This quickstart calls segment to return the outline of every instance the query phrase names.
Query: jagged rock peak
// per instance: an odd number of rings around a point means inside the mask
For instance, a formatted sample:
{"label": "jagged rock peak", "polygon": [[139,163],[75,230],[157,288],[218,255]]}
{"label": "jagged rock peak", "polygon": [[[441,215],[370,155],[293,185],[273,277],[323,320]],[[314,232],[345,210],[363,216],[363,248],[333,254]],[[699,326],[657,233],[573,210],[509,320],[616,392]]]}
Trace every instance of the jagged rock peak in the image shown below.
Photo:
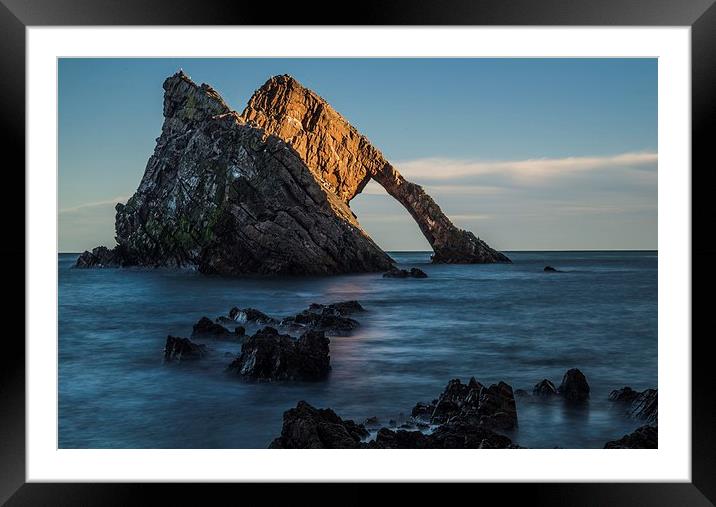
{"label": "jagged rock peak", "polygon": [[290,75],[273,76],[254,93],[242,114],[243,119],[281,138],[296,151],[323,187],[331,191],[346,204],[359,194],[371,178],[383,186],[387,192],[402,204],[415,220],[434,251],[433,263],[477,263],[510,262],[507,257],[491,248],[472,233],[456,227],[421,186],[408,181],[388,162],[380,151],[376,148],[327,102],[316,93],[306,88]]}
{"label": "jagged rock peak", "polygon": [[125,205],[118,203],[115,225],[118,245],[113,251],[82,254],[76,265],[91,268],[100,260],[118,265],[169,266],[195,266],[202,272],[228,275],[245,274],[330,274],[387,270],[393,261],[364,233],[347,205],[320,185],[298,155],[282,140],[246,123],[228,107],[219,94],[208,85],[197,85],[181,70],[164,81],[164,125],[137,191]]}

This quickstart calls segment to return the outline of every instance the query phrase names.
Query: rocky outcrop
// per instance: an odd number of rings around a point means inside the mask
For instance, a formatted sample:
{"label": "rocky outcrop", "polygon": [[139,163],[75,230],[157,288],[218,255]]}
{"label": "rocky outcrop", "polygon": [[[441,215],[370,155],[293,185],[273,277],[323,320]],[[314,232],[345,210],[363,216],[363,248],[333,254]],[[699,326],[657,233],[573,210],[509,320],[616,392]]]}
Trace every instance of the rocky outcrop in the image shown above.
{"label": "rocky outcrop", "polygon": [[241,353],[229,366],[229,371],[234,371],[244,378],[259,380],[298,380],[313,381],[320,380],[326,377],[330,371],[329,340],[322,331],[307,330],[298,340],[294,340],[290,335],[279,334],[275,328],[265,327],[250,337],[242,344]]}
{"label": "rocky outcrop", "polygon": [[573,368],[566,372],[558,389],[558,393],[567,401],[572,402],[583,402],[589,399],[590,392],[590,388],[584,375],[578,368]]}
{"label": "rocky outcrop", "polygon": [[233,333],[222,325],[215,323],[207,317],[203,317],[193,326],[192,333],[193,338],[199,337],[222,338],[233,338],[243,336],[245,329],[239,325]]}
{"label": "rocky outcrop", "polygon": [[634,419],[644,421],[650,425],[658,425],[658,391],[655,389],[647,389],[641,392],[636,391],[626,385],[625,387],[611,392],[608,398],[623,407],[626,415]]}
{"label": "rocky outcrop", "polygon": [[77,267],[89,267],[101,264],[157,266],[192,266],[207,274],[237,275],[250,274],[324,275],[353,272],[384,271],[392,266],[392,260],[363,232],[346,202],[317,179],[293,148],[279,138],[251,125],[230,109],[215,90],[205,84],[197,85],[181,71],[164,81],[164,125],[137,191],[127,202],[116,206],[116,239],[119,245],[109,254],[104,251],[81,256]]}
{"label": "rocky outcrop", "polygon": [[277,323],[278,321],[259,310],[252,308],[247,308],[243,309],[236,307],[230,309],[228,316],[230,320],[242,323],[251,324],[270,324]]}
{"label": "rocky outcrop", "polygon": [[414,418],[424,420],[434,424],[443,424],[449,422],[459,422],[474,426],[478,426],[494,429],[511,429],[517,426],[517,415],[515,399],[511,386],[503,382],[486,387],[480,384],[473,376],[466,385],[458,379],[451,380],[439,398],[432,403],[418,403],[413,409],[411,413]]}
{"label": "rocky outcrop", "polygon": [[112,268],[134,265],[136,263],[130,254],[123,248],[117,247],[110,249],[104,246],[100,246],[89,251],[85,251],[81,254],[76,262],[75,266],[79,268],[101,268],[105,267]]}
{"label": "rocky outcrop", "polygon": [[330,409],[317,409],[304,401],[299,401],[296,407],[284,412],[281,435],[270,444],[270,448],[300,449],[321,448],[346,449],[362,447],[361,440],[366,438],[369,434],[362,425],[357,424],[350,420],[343,420]]}
{"label": "rocky outcrop", "polygon": [[552,382],[548,379],[544,379],[536,384],[533,389],[532,393],[534,396],[547,397],[553,396],[558,394],[556,388]]}
{"label": "rocky outcrop", "polygon": [[[438,426],[430,434],[419,431],[393,430],[384,427],[379,429],[374,440],[366,441],[370,434],[363,424],[357,424],[353,421],[341,419],[332,409],[317,409],[304,401],[299,401],[296,407],[284,412],[281,435],[272,441],[269,447],[298,449],[317,448],[348,449],[356,448],[399,449],[418,449],[511,448],[515,447],[509,438],[498,434],[488,428],[459,421],[452,422]],[[372,417],[369,421],[378,425],[378,420]]]}
{"label": "rocky outcrop", "polygon": [[206,348],[204,345],[196,344],[186,338],[177,337],[169,335],[166,340],[164,351],[164,357],[165,361],[180,361],[190,359],[198,359],[204,356],[206,352]]}
{"label": "rocky outcrop", "polygon": [[334,194],[346,205],[359,194],[371,178],[383,186],[388,193],[404,206],[414,219],[434,251],[433,263],[479,263],[510,262],[506,256],[494,250],[472,233],[455,227],[449,219],[421,186],[408,181],[395,169],[373,145],[323,99],[288,75],[272,77],[253,95],[241,117],[286,141],[300,156],[322,186]]}
{"label": "rocky outcrop", "polygon": [[383,274],[383,278],[427,278],[428,276],[426,273],[418,268],[411,268],[409,271],[404,269],[399,269],[395,268]]}
{"label": "rocky outcrop", "polygon": [[[325,332],[330,335],[344,335],[348,334],[361,325],[354,319],[346,316],[359,311],[364,311],[356,301],[347,303],[338,303],[331,305],[312,304],[309,308],[294,316],[288,317],[281,321],[281,325],[290,328],[296,329],[308,328]],[[351,303],[357,304],[360,309],[351,306]]]}
{"label": "rocky outcrop", "polygon": [[658,430],[655,426],[646,425],[636,429],[635,431],[630,434],[624,436],[620,439],[613,441],[607,442],[604,447],[606,449],[654,449],[658,448]]}

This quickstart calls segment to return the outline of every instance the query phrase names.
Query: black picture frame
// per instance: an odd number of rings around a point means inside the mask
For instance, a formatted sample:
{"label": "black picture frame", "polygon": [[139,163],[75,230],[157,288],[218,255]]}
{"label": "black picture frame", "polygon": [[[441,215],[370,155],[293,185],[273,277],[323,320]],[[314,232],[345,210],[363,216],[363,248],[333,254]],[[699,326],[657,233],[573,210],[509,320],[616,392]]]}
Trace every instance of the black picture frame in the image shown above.
{"label": "black picture frame", "polygon": [[[15,330],[4,335],[0,371],[0,499],[10,505],[125,505],[146,499],[146,486],[123,484],[25,484],[25,346],[19,335],[24,334],[25,286],[24,271],[33,268],[25,262],[25,222],[19,219],[20,210],[24,210],[25,116],[25,27],[55,25],[342,25],[348,21],[356,25],[558,25],[691,26],[692,60],[692,245],[692,268],[699,275],[692,280],[692,324],[703,321],[707,299],[696,299],[698,291],[711,289],[715,276],[710,265],[716,258],[716,239],[708,231],[714,215],[704,202],[714,180],[710,149],[716,110],[716,7],[713,0],[457,0],[437,2],[414,1],[364,2],[343,14],[334,4],[327,5],[317,2],[282,5],[280,9],[267,9],[265,4],[206,0],[199,2],[184,0],[0,0],[0,80],[2,112],[5,195],[2,200],[4,238],[0,245],[0,257],[15,289],[4,294],[5,323],[16,322]],[[536,504],[559,505],[711,505],[716,501],[716,399],[714,392],[709,337],[692,330],[692,483],[626,483],[475,485],[480,499],[495,495],[508,504],[520,498]],[[151,489],[165,500],[190,500],[189,485],[151,485]],[[233,488],[242,488],[242,498],[249,498],[244,485],[201,485],[196,492],[205,498],[209,486],[235,495]],[[699,227],[707,232],[697,237]]]}

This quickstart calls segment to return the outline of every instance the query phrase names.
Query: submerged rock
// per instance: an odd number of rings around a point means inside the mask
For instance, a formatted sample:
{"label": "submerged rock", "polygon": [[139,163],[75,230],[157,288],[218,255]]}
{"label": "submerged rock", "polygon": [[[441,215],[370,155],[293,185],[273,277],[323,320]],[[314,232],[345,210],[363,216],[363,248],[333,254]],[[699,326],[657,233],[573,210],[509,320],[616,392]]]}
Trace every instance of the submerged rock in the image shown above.
{"label": "submerged rock", "polygon": [[93,257],[83,254],[79,266],[100,265],[94,258],[111,259],[119,265],[166,266],[191,266],[206,274],[234,275],[255,274],[312,275],[383,271],[391,267],[392,259],[376,245],[360,227],[348,205],[308,168],[296,151],[278,137],[251,124],[229,108],[216,91],[206,84],[198,85],[181,71],[164,81],[164,125],[137,191],[127,202],[116,206],[115,236],[119,246]]}
{"label": "submerged rock", "polygon": [[378,150],[323,99],[290,76],[283,75],[271,78],[252,96],[242,116],[246,120],[285,140],[301,158],[317,180],[345,204],[359,194],[371,179],[383,186],[389,194],[402,204],[416,221],[434,251],[433,263],[477,263],[510,262],[506,256],[494,250],[472,233],[457,228],[420,186],[406,180],[384,157]]}
{"label": "submerged rock", "polygon": [[545,266],[544,268],[544,272],[562,272],[551,266]]}
{"label": "submerged rock", "polygon": [[566,372],[558,389],[558,393],[563,396],[566,401],[573,402],[583,402],[589,399],[590,388],[584,375],[579,369],[573,368]]}
{"label": "submerged rock", "polygon": [[324,314],[335,314],[343,316],[366,311],[358,301],[354,300],[348,300],[350,301],[345,301],[328,304],[328,305],[313,303],[309,306],[308,311]]}
{"label": "submerged rock", "polygon": [[658,448],[658,430],[655,426],[646,425],[636,429],[635,431],[630,434],[625,435],[620,439],[613,441],[607,442],[604,447],[606,449],[654,449]]}
{"label": "submerged rock", "polygon": [[558,394],[557,389],[551,381],[547,379],[544,379],[534,386],[532,393],[533,395],[543,397],[548,397],[553,396]]}
{"label": "submerged rock", "polygon": [[204,356],[206,352],[206,348],[204,345],[196,344],[186,338],[179,337],[168,335],[166,341],[164,351],[164,357],[165,361],[178,361],[190,359],[198,359]]}
{"label": "submerged rock", "polygon": [[257,332],[243,343],[240,355],[229,365],[229,370],[235,371],[242,377],[259,380],[300,380],[313,381],[320,380],[326,377],[330,370],[329,340],[322,331],[308,330],[296,341],[290,335],[279,334],[275,328],[265,327]]}
{"label": "submerged rock", "polygon": [[609,398],[610,401],[614,401],[622,403],[631,403],[638,397],[640,393],[634,390],[628,386],[623,387],[623,388],[611,391]]}
{"label": "submerged rock", "polygon": [[233,333],[223,326],[206,317],[202,317],[193,327],[192,333],[192,337],[230,338],[244,335],[244,328],[239,326]]}
{"label": "submerged rock", "polygon": [[363,426],[355,423],[351,420],[343,420],[330,409],[317,409],[304,401],[299,401],[296,407],[284,412],[281,435],[270,443],[270,448],[298,449],[321,448],[346,449],[362,447],[361,440],[369,435]]}
{"label": "submerged rock", "polygon": [[409,270],[393,268],[389,271],[383,274],[383,278],[427,278],[428,276],[425,272],[417,268],[412,268]]}

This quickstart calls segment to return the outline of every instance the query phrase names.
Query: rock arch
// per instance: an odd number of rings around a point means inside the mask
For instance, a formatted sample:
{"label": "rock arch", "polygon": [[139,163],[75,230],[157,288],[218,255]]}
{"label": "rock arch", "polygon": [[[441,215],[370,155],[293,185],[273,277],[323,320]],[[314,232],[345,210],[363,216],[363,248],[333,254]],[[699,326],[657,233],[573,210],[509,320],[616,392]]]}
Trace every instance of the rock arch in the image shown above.
{"label": "rock arch", "polygon": [[371,178],[382,185],[389,194],[403,205],[416,222],[433,249],[433,263],[480,263],[511,262],[505,255],[493,249],[471,232],[457,228],[421,186],[406,180],[398,171],[366,137],[360,133],[322,98],[289,75],[274,76],[254,93],[241,116],[245,120],[282,139],[295,150],[319,182],[347,205],[362,190]]}

